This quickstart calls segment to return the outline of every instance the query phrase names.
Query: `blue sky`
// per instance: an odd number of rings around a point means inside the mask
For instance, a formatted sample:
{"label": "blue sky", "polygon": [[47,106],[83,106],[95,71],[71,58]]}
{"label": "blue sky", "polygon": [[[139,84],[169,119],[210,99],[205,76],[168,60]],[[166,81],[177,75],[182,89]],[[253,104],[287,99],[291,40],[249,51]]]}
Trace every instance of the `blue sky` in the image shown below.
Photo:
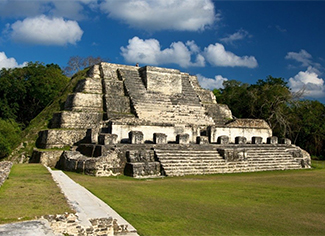
{"label": "blue sky", "polygon": [[270,75],[284,78],[293,92],[304,89],[306,98],[325,102],[324,74],[325,70],[325,1],[222,1],[200,0],[67,0],[0,0],[0,67],[11,68],[23,66],[25,62],[34,61],[58,64],[64,68],[71,56],[90,56],[108,58],[109,62],[132,65],[138,64],[174,68],[198,76],[200,83],[203,87],[211,89],[222,86],[222,81],[232,79],[251,84]]}

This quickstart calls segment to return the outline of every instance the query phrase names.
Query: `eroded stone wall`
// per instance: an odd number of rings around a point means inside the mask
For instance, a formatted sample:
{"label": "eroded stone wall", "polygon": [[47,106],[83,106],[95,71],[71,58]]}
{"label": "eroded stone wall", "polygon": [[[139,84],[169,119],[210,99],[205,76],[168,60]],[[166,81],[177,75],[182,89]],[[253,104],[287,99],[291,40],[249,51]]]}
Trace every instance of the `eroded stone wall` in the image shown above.
{"label": "eroded stone wall", "polygon": [[0,164],[0,188],[4,182],[5,182],[8,177],[13,164],[12,162],[8,161],[1,161]]}
{"label": "eroded stone wall", "polygon": [[200,126],[190,126],[179,124],[181,125],[163,125],[165,124],[157,125],[144,125],[138,124],[140,125],[132,124],[134,125],[120,123],[116,122],[111,124],[111,132],[117,135],[117,142],[129,142],[129,132],[134,131],[142,131],[143,135],[144,142],[154,143],[154,133],[162,133],[166,135],[167,142],[176,142],[177,135],[185,133],[189,135],[189,141],[195,144],[197,138],[200,134]]}
{"label": "eroded stone wall", "polygon": [[235,143],[236,137],[245,137],[250,144],[253,137],[262,137],[262,142],[267,143],[267,139],[272,136],[272,130],[264,120],[252,119],[237,119],[226,124],[222,126],[210,126],[209,131],[210,143],[217,143],[219,137],[224,136],[228,137],[230,143]]}
{"label": "eroded stone wall", "polygon": [[182,91],[182,82],[181,75],[180,71],[172,69],[158,68],[160,67],[145,66],[139,70],[142,79],[148,91],[154,92],[158,92],[169,95],[174,94],[181,93]]}

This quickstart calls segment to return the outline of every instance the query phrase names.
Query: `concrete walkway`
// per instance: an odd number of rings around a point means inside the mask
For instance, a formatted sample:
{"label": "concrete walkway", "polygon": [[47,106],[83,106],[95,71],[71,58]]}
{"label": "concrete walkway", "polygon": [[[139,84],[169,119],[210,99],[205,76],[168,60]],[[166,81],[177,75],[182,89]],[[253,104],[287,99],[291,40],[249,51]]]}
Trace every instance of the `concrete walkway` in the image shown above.
{"label": "concrete walkway", "polygon": [[8,224],[0,225],[0,236],[56,236],[50,227],[48,221],[44,220],[36,220],[32,221],[29,221],[13,223]]}
{"label": "concrete walkway", "polygon": [[77,213],[80,223],[83,227],[87,228],[91,226],[90,219],[105,218],[111,217],[117,221],[118,225],[122,226],[127,229],[129,233],[122,235],[138,235],[135,228],[104,202],[95,196],[85,188],[75,182],[71,179],[65,174],[61,171],[57,170],[54,171],[48,168],[54,180],[56,181],[69,202]]}

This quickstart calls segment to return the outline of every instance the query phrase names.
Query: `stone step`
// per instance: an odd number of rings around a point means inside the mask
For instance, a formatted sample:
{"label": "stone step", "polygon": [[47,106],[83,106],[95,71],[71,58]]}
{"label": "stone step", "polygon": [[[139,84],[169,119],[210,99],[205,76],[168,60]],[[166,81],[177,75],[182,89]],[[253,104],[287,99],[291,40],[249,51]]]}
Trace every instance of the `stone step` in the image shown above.
{"label": "stone step", "polygon": [[197,160],[179,159],[172,159],[174,160],[168,159],[163,159],[161,158],[159,159],[162,164],[173,165],[182,165],[186,166],[189,165],[193,165],[193,166],[197,164],[199,165],[214,164],[219,165],[220,163],[225,164],[225,161],[222,159],[212,159],[208,160],[208,159]]}
{"label": "stone step", "polygon": [[[167,176],[178,176],[194,174],[205,174],[228,173],[248,172],[257,171],[263,171],[295,169],[300,169],[301,167],[292,157],[292,156],[285,151],[285,148],[280,148],[274,151],[271,151],[266,148],[261,152],[257,151],[256,149],[248,151],[247,159],[244,161],[228,162],[222,158],[218,152],[210,147],[192,146],[192,151],[187,147],[179,147],[155,149],[155,152]],[[269,156],[265,156],[266,153]]]}
{"label": "stone step", "polygon": [[170,154],[166,153],[162,154],[161,153],[157,153],[157,155],[158,155],[162,158],[171,160],[173,159],[196,160],[200,160],[204,158],[207,159],[215,160],[216,159],[223,159],[220,155],[216,154],[176,154],[172,153]]}
{"label": "stone step", "polygon": [[254,161],[255,160],[262,160],[266,161],[275,160],[292,160],[293,158],[292,156],[286,155],[277,155],[275,156],[257,156],[255,157],[247,156],[247,159],[250,160]]}
{"label": "stone step", "polygon": [[219,167],[207,168],[196,168],[188,167],[190,168],[169,167],[164,167],[164,170],[167,175],[172,176],[186,175],[201,174],[206,174],[227,173],[239,173],[244,172],[263,171],[286,170],[298,169],[300,169],[299,168],[287,166],[271,166],[273,167],[265,166],[260,166],[254,167],[248,166],[236,167],[232,167],[230,168],[226,166],[217,166]]}
{"label": "stone step", "polygon": [[288,154],[290,153],[285,152],[284,153],[280,153],[266,154],[257,154],[251,155],[253,154],[247,154],[247,157],[252,158],[262,158],[260,157],[266,158],[281,157],[285,157],[292,158],[292,155]]}
{"label": "stone step", "polygon": [[124,81],[125,87],[131,99],[131,103],[137,116],[141,119],[165,123],[181,123],[202,124],[206,123],[213,124],[213,120],[205,115],[205,110],[202,106],[194,90],[189,81],[188,76],[183,76],[182,81],[183,87],[184,89],[182,94],[171,96],[155,92],[148,92],[145,87],[138,73],[134,71],[120,70],[120,73]]}
{"label": "stone step", "polygon": [[165,167],[178,167],[182,168],[191,167],[197,167],[199,168],[204,167],[208,168],[221,167],[241,167],[239,168],[246,167],[252,167],[256,168],[263,167],[274,167],[279,166],[292,167],[296,168],[300,166],[299,164],[290,162],[276,163],[261,163],[255,162],[257,163],[243,162],[226,162],[220,159],[221,160],[205,161],[196,161],[192,162],[184,160],[161,160],[160,158],[160,161],[163,165]]}
{"label": "stone step", "polygon": [[250,158],[246,159],[251,162],[257,162],[261,163],[264,162],[266,163],[271,162],[275,162],[290,161],[295,161],[291,158],[289,158],[283,159],[284,158],[270,159],[262,159],[264,158],[258,159],[259,158],[253,159],[248,159]]}
{"label": "stone step", "polygon": [[175,152],[180,153],[186,153],[184,154],[193,153],[198,153],[196,154],[205,153],[218,154],[219,156],[219,152],[216,150],[211,149],[206,147],[201,147],[199,146],[194,149],[195,148],[188,148],[186,147],[182,149],[181,147],[175,147],[175,149],[170,148],[166,149],[161,149],[155,148],[155,151],[161,153],[170,153],[174,154]]}

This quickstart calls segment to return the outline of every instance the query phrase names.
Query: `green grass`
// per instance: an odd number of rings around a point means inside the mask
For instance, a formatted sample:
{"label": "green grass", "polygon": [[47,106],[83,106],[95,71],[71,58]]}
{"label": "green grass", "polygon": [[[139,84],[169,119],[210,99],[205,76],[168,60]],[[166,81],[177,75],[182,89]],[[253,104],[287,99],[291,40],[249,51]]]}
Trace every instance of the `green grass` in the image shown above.
{"label": "green grass", "polygon": [[5,182],[0,189],[0,224],[22,220],[26,220],[33,219],[37,216],[52,214],[62,214],[65,212],[72,212],[60,190],[45,167],[39,164],[15,164],[12,168],[9,177]]}
{"label": "green grass", "polygon": [[141,235],[324,235],[325,231],[325,162],[313,162],[314,170],[282,171],[235,174],[179,177],[147,180],[137,180],[123,176],[119,177],[105,177],[99,178],[72,173],[68,173],[70,177],[84,186],[107,203],[133,225]]}

